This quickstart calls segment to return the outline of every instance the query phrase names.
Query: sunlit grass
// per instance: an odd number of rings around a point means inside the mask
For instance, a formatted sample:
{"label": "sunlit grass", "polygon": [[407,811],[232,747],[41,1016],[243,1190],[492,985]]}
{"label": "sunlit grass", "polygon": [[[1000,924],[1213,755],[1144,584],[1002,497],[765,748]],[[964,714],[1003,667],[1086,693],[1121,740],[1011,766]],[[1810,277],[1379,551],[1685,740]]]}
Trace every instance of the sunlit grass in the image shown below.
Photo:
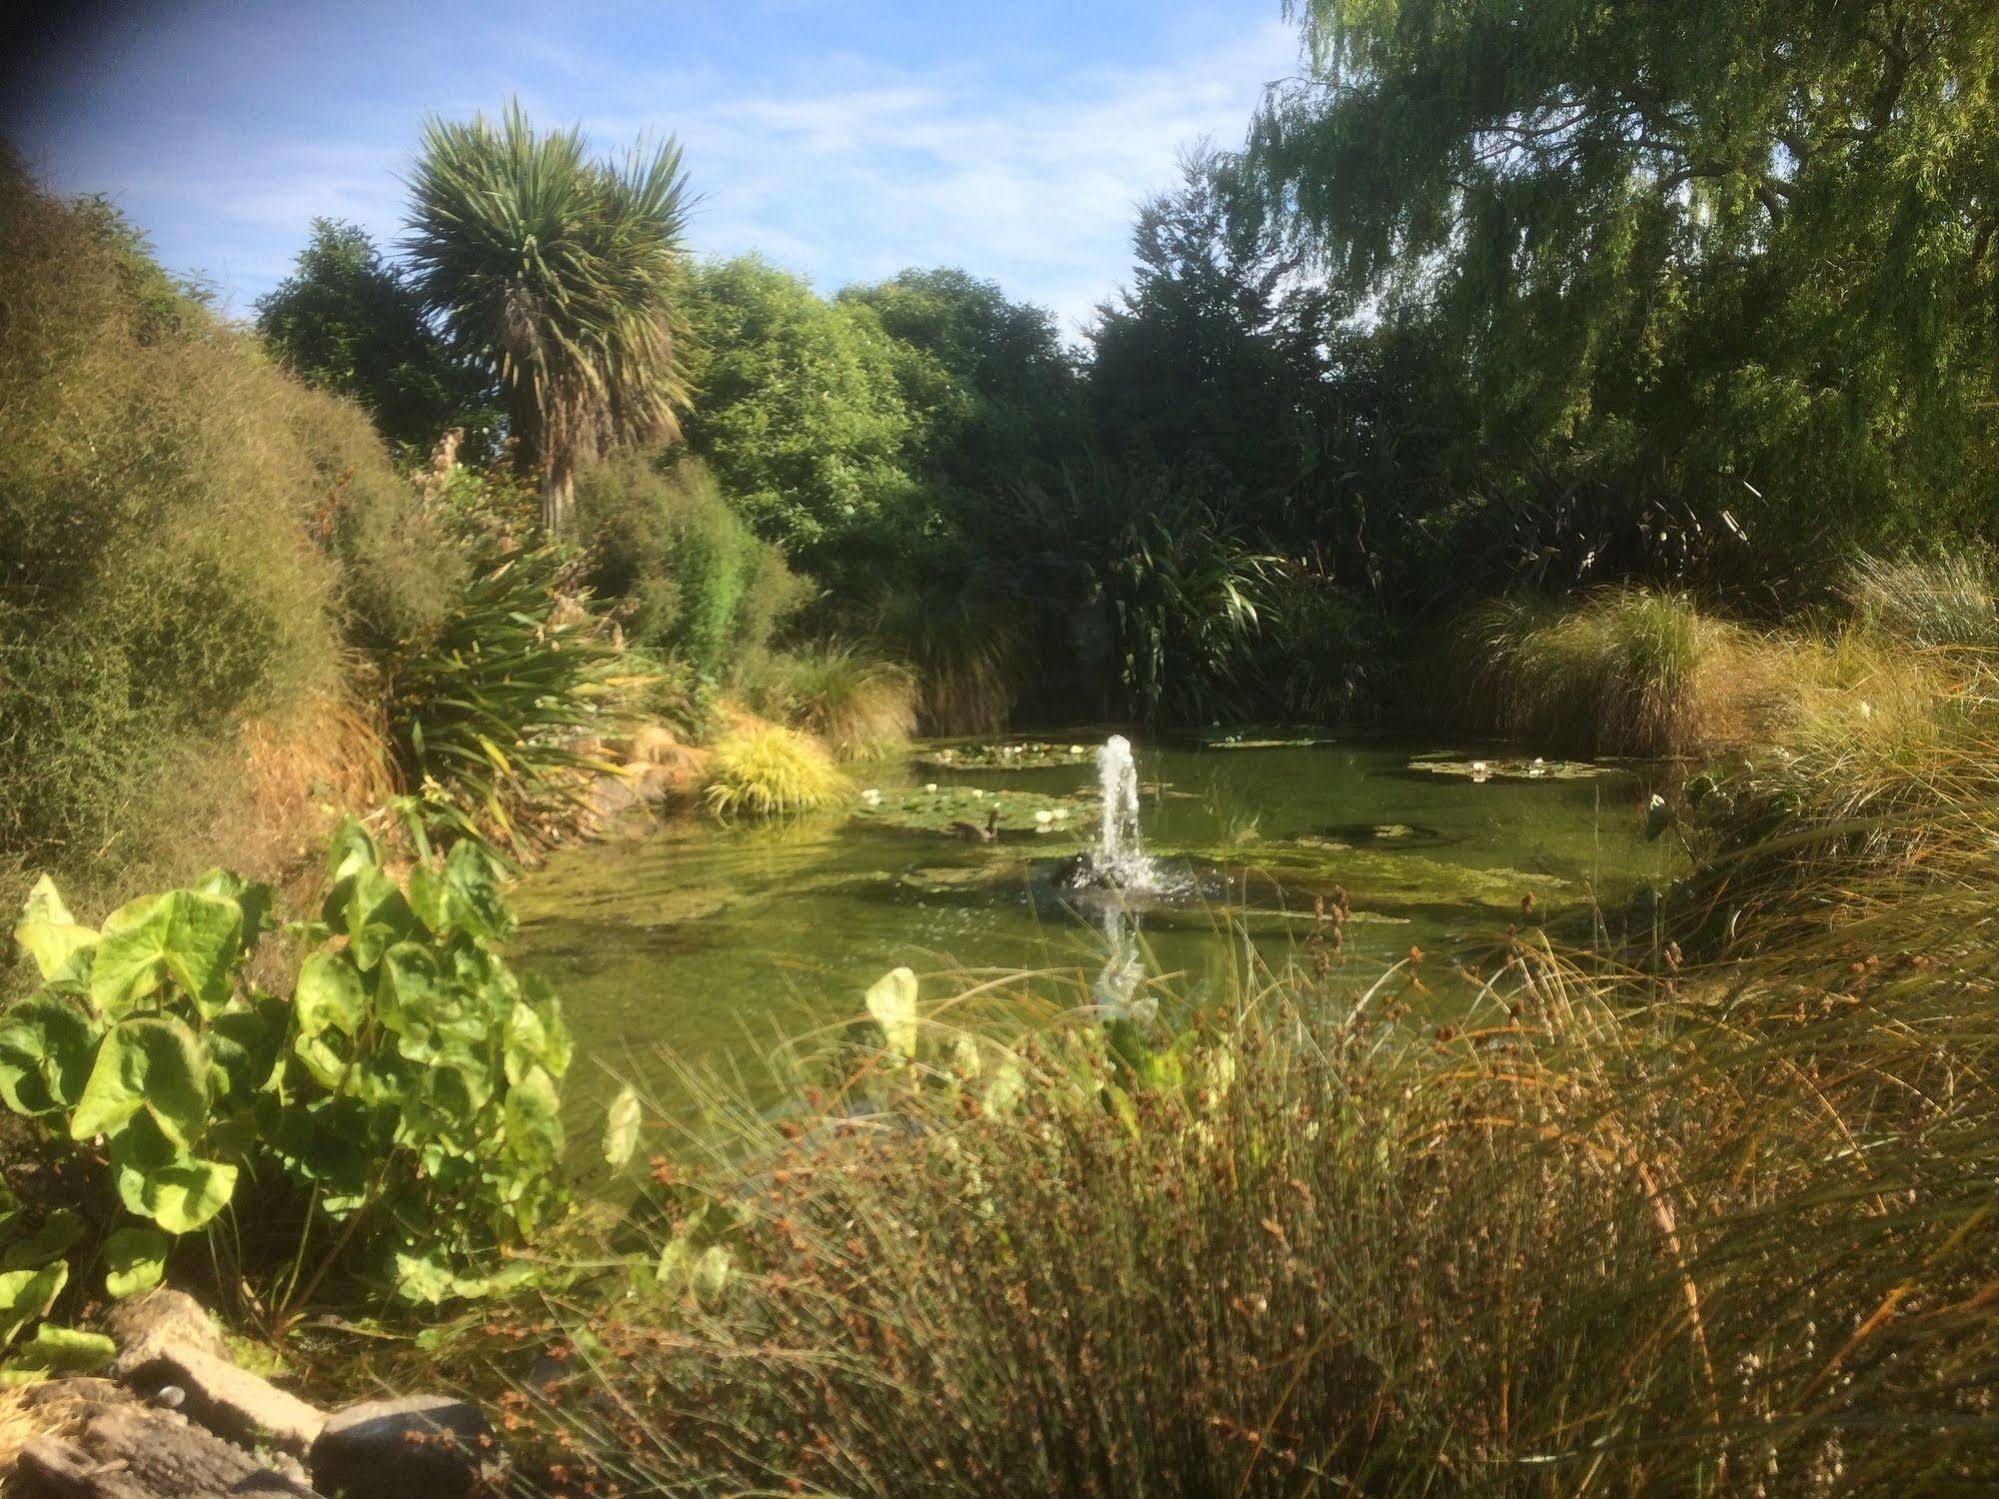
{"label": "sunlit grass", "polygon": [[850,784],[821,746],[808,737],[777,725],[750,725],[728,734],[713,748],[704,795],[709,808],[720,818],[777,816],[818,810],[836,803],[849,792]]}
{"label": "sunlit grass", "polygon": [[906,744],[915,731],[917,687],[911,670],[850,643],[827,642],[769,655],[744,685],[754,706],[822,739],[841,760],[877,759]]}
{"label": "sunlit grass", "polygon": [[1756,669],[1752,637],[1737,627],[1708,614],[1683,595],[1632,588],[1605,590],[1569,604],[1507,596],[1477,605],[1461,619],[1456,634],[1460,683],[1470,712],[1500,732],[1580,752],[1667,755],[1691,753],[1724,741],[1742,729],[1741,710]]}

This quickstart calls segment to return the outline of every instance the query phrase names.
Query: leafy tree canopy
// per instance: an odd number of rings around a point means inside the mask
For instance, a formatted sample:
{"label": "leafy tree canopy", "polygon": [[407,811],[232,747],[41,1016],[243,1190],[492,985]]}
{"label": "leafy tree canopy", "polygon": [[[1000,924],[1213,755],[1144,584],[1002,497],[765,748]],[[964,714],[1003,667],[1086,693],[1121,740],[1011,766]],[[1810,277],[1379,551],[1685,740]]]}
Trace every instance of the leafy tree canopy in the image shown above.
{"label": "leafy tree canopy", "polygon": [[923,357],[903,361],[906,397],[929,417],[929,464],[944,482],[971,490],[1021,479],[1047,482],[1083,443],[1081,384],[1075,361],[1062,344],[1053,314],[1043,308],[1009,300],[998,284],[954,268],[908,269],[886,282],[843,289],[838,303],[871,308],[885,333]]}
{"label": "leafy tree canopy", "polygon": [[369,410],[386,440],[426,452],[449,427],[463,427],[475,435],[489,432],[495,421],[483,374],[452,350],[425,316],[419,292],[399,266],[386,260],[363,228],[340,220],[315,219],[311,241],[299,254],[293,274],[257,303],[257,329],[293,372],[313,384],[353,397]]}
{"label": "leafy tree canopy", "polygon": [[687,440],[759,533],[797,555],[809,553],[910,503],[921,488],[914,469],[933,409],[912,403],[911,391],[929,391],[938,405],[947,399],[950,378],[930,357],[889,337],[870,306],[821,300],[805,281],[751,257],[701,267],[693,276],[687,307],[697,347],[688,370],[700,396],[687,426]]}
{"label": "leafy tree canopy", "polygon": [[1984,518],[1999,461],[1992,430],[1999,211],[1999,10],[1983,0],[1725,0],[1606,6],[1587,0],[1299,0],[1309,76],[1276,90],[1254,129],[1249,161],[1265,194],[1340,289],[1373,312],[1421,317],[1447,333],[1477,398],[1473,442],[1646,493],[1687,497],[1709,518],[1729,507],[1751,522],[1834,541],[1899,539]]}
{"label": "leafy tree canopy", "polygon": [[1315,411],[1328,372],[1323,350],[1333,321],[1332,299],[1322,286],[1300,275],[1301,256],[1287,245],[1258,200],[1241,190],[1239,158],[1203,147],[1182,161],[1182,187],[1144,203],[1133,233],[1136,267],[1132,286],[1099,309],[1091,390],[1101,431],[1110,453],[1131,463],[1210,469],[1260,498],[1285,492],[1311,464],[1318,430]]}

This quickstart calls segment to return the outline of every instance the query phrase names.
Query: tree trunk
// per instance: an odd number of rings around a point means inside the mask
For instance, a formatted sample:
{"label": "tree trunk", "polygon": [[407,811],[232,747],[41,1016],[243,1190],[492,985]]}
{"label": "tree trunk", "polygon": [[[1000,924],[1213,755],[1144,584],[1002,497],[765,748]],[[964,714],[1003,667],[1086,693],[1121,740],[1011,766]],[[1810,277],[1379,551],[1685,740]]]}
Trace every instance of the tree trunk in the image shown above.
{"label": "tree trunk", "polygon": [[559,468],[551,464],[544,479],[542,516],[545,529],[552,539],[568,535],[573,523],[575,478],[573,470],[565,464]]}

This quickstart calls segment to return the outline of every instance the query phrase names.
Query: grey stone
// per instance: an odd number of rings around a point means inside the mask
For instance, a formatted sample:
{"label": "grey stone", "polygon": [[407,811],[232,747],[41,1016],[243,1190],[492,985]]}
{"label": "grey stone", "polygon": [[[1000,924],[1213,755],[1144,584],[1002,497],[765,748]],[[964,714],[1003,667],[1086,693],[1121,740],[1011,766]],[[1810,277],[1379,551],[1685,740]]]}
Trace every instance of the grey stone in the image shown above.
{"label": "grey stone", "polygon": [[308,1455],[313,1485],[325,1494],[356,1499],[442,1499],[470,1493],[478,1480],[483,1453],[491,1441],[491,1428],[475,1405],[450,1397],[422,1395],[362,1402],[335,1412],[329,1417]]}

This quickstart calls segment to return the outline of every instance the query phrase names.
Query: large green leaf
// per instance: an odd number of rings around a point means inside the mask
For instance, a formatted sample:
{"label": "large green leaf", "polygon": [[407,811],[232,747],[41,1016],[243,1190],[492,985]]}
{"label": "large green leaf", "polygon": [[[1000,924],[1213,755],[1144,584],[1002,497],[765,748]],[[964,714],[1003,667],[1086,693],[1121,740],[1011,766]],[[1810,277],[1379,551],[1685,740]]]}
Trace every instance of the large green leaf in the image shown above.
{"label": "large green leaf", "polygon": [[572,1042],[557,1006],[550,1002],[539,1005],[521,999],[514,1004],[507,1018],[504,1037],[504,1069],[509,1083],[515,1083],[537,1067],[546,1071],[551,1078],[560,1079],[570,1065]]}
{"label": "large green leaf", "polygon": [[301,968],[293,995],[300,1035],[312,1038],[331,1028],[350,1037],[359,1035],[366,1018],[366,993],[360,974],[344,953],[320,951],[308,956]]}
{"label": "large green leaf", "polygon": [[868,1012],[882,1027],[888,1050],[902,1057],[913,1059],[917,1053],[919,1030],[917,1002],[918,998],[918,982],[912,970],[906,967],[898,967],[882,977],[867,992],[865,1001]]}
{"label": "large green leaf", "polygon": [[37,1268],[65,1256],[86,1234],[87,1227],[81,1215],[72,1208],[63,1207],[53,1210],[34,1234],[9,1242],[0,1254],[0,1267],[9,1270]]}
{"label": "large green leaf", "polygon": [[376,993],[384,1023],[402,1036],[425,1033],[440,1020],[447,1001],[441,990],[437,962],[427,947],[415,942],[398,942],[383,952]]}
{"label": "large green leaf", "polygon": [[13,932],[17,942],[33,958],[44,980],[55,984],[77,975],[80,957],[98,942],[98,933],[74,921],[50,877],[43,874],[32,889]]}
{"label": "large green leaf", "polygon": [[563,1143],[559,1095],[553,1080],[546,1071],[536,1067],[509,1088],[505,1106],[505,1122],[508,1145],[517,1160],[526,1165],[552,1165],[560,1155]]}
{"label": "large green leaf", "polygon": [[231,1199],[239,1175],[235,1165],[188,1159],[152,1172],[145,1182],[143,1198],[147,1214],[167,1232],[178,1235],[193,1232],[205,1226]]}
{"label": "large green leaf", "polygon": [[204,1038],[211,1057],[211,1077],[217,1097],[227,1097],[239,1106],[271,1087],[286,1029],[286,1019],[282,1004],[268,996],[258,996],[248,1008],[231,1008],[213,1019]]}
{"label": "large green leaf", "polygon": [[637,1094],[630,1085],[622,1087],[607,1111],[603,1150],[606,1161],[613,1169],[620,1169],[630,1161],[636,1150],[643,1113]]}
{"label": "large green leaf", "polygon": [[423,930],[398,884],[374,864],[362,863],[340,881],[328,895],[323,913],[329,925],[349,938],[348,954],[362,972],[372,971],[387,949],[396,943],[423,936]]}
{"label": "large green leaf", "polygon": [[0,1349],[6,1348],[25,1327],[45,1314],[68,1281],[67,1263],[58,1261],[45,1267],[0,1273]]}
{"label": "large green leaf", "polygon": [[248,881],[228,870],[219,868],[208,871],[193,887],[197,893],[233,900],[238,906],[242,917],[241,936],[246,948],[253,946],[260,937],[276,929],[275,893],[268,884]]}
{"label": "large green leaf", "polygon": [[187,1150],[200,1135],[208,1116],[208,1063],[201,1042],[184,1023],[171,1018],[141,1017],[123,1021],[107,1032],[71,1121],[71,1138],[82,1141],[121,1130],[143,1110],[174,1145]]}
{"label": "large green leaf", "polygon": [[39,1115],[67,1109],[77,1103],[87,1082],[95,1050],[91,1023],[69,1003],[51,994],[30,998],[0,1012],[0,1097],[17,1113]]}
{"label": "large green leaf", "polygon": [[116,1355],[116,1345],[109,1336],[45,1323],[36,1329],[35,1336],[22,1345],[8,1365],[11,1369],[36,1371],[53,1374],[92,1374],[109,1367]]}
{"label": "large green leaf", "polygon": [[229,981],[241,952],[243,912],[234,899],[179,889],[132,902],[107,919],[97,947],[91,981],[91,998],[103,1012],[114,1017],[124,1015],[172,978],[205,1014],[219,1013],[229,998]]}
{"label": "large green leaf", "polygon": [[171,1238],[159,1229],[151,1226],[127,1226],[114,1231],[105,1244],[106,1290],[114,1299],[123,1299],[156,1287],[164,1277],[165,1261],[171,1247]]}

